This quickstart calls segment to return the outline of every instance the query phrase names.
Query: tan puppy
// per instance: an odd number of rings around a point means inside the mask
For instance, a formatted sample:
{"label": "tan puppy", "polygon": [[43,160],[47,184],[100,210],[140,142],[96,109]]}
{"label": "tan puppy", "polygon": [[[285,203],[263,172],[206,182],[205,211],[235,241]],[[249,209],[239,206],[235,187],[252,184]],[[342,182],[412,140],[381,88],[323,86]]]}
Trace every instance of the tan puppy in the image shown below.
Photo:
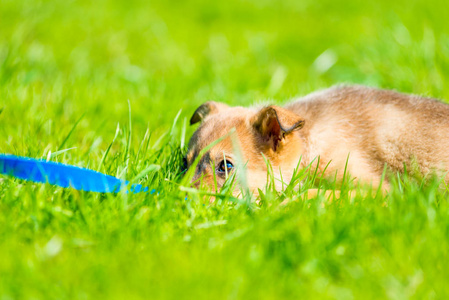
{"label": "tan puppy", "polygon": [[[304,168],[311,163],[327,176],[341,181],[347,161],[347,170],[357,180],[375,185],[379,184],[385,164],[390,171],[416,171],[426,174],[433,172],[444,175],[449,169],[449,105],[433,99],[359,86],[340,86],[317,92],[298,99],[284,107],[272,106],[257,108],[229,107],[223,103],[207,102],[197,109],[190,120],[191,125],[200,122],[200,126],[191,138],[186,159],[189,168],[201,150],[235,128],[246,169],[248,186],[253,191],[264,187],[267,182],[267,169],[264,156],[270,161],[276,178],[282,178],[287,184],[291,179],[293,172],[301,159],[300,167]],[[228,136],[213,147],[202,156],[195,170],[193,181],[198,182],[200,178],[213,189],[215,171],[217,184],[219,188],[223,185],[227,172],[234,172],[237,157],[231,137]],[[316,157],[320,157],[320,163],[316,166]]]}

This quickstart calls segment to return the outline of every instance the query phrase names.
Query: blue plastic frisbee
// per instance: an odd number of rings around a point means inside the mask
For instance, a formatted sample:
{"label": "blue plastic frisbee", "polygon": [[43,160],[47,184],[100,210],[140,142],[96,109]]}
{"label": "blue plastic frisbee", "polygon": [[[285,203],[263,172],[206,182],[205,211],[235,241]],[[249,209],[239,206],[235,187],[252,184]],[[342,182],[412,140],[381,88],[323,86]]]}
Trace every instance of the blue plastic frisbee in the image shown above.
{"label": "blue plastic frisbee", "polygon": [[[70,165],[48,161],[10,155],[0,155],[0,174],[2,174],[28,181],[39,183],[46,183],[65,188],[71,188],[84,191],[106,193],[116,193],[122,190],[128,190],[133,193],[148,192],[149,188],[138,184],[129,185],[129,181],[123,180],[115,177],[91,170]],[[151,193],[155,192],[152,189]]]}

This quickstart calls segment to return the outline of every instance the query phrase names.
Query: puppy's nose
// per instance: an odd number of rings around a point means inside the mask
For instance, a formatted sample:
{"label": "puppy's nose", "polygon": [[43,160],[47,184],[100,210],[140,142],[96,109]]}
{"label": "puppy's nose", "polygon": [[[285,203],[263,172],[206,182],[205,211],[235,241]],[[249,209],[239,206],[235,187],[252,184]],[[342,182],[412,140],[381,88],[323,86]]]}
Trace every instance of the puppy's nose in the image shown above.
{"label": "puppy's nose", "polygon": [[197,189],[199,189],[200,185],[200,181],[198,180],[194,182],[192,180],[192,186]]}
{"label": "puppy's nose", "polygon": [[191,184],[194,188],[199,189],[201,183],[200,176],[196,175],[192,178],[191,183]]}

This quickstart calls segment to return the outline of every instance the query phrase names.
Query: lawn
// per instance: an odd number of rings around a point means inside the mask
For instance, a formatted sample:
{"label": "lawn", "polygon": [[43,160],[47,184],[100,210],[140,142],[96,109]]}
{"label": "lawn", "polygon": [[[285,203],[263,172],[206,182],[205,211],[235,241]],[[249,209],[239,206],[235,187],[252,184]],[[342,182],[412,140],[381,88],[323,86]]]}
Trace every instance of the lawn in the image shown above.
{"label": "lawn", "polygon": [[[299,190],[274,191],[268,188],[257,206],[254,198],[235,199],[225,196],[212,203],[200,192],[186,190],[180,174],[181,158],[194,127],[188,126],[188,120],[197,106],[210,99],[234,105],[247,105],[268,100],[281,105],[294,97],[339,83],[355,83],[391,89],[449,100],[449,13],[446,0],[409,1],[305,0],[301,1],[233,0],[217,2],[201,0],[183,1],[114,1],[0,0],[0,152],[46,159],[86,167],[148,185],[157,190],[155,194],[125,194],[107,195],[81,192],[25,182],[0,175],[0,299],[330,299],[429,298],[444,299],[449,297],[449,194],[437,180],[397,176],[388,195],[360,192],[354,197],[344,196],[330,203],[322,195],[308,200],[303,194],[316,181],[305,173],[298,176]],[[321,180],[314,187],[329,187],[329,183]],[[152,165],[160,166],[159,171],[147,168]]]}

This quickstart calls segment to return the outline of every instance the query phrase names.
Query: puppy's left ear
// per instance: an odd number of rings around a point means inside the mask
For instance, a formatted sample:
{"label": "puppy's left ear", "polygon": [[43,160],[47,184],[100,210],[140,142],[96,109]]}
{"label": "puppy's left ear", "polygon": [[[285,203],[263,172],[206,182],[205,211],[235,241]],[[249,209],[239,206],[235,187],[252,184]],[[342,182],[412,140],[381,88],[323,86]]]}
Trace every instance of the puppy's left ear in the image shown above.
{"label": "puppy's left ear", "polygon": [[280,107],[274,106],[270,106],[262,109],[257,113],[253,120],[253,127],[260,135],[263,141],[269,144],[274,151],[278,150],[279,142],[285,138],[285,135],[292,133],[295,130],[302,128],[304,125],[305,121],[295,113]]}
{"label": "puppy's left ear", "polygon": [[208,115],[217,113],[221,110],[229,107],[225,104],[212,101],[207,101],[209,102],[206,102],[196,109],[190,120],[190,125],[203,121],[206,117]]}

